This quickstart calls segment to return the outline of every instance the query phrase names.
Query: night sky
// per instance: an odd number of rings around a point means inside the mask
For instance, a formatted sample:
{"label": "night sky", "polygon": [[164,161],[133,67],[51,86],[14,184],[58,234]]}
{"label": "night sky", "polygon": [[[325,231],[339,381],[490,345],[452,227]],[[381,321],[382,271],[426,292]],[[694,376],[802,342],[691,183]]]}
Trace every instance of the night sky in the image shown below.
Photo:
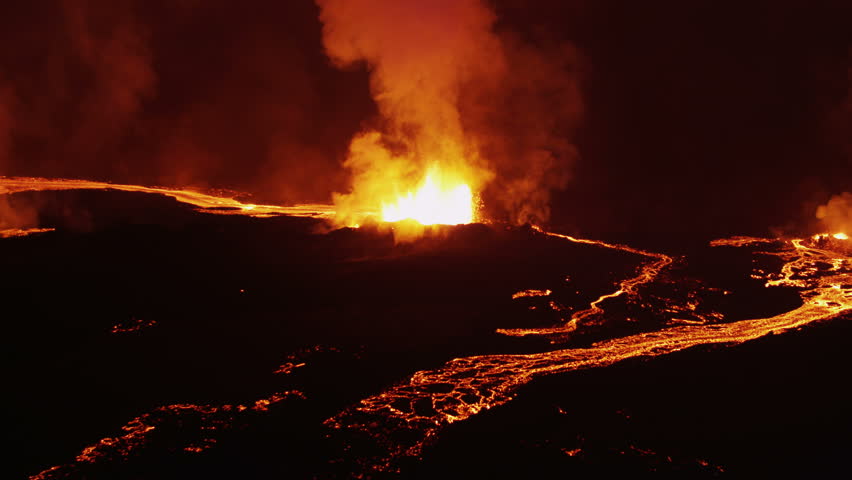
{"label": "night sky", "polygon": [[[638,232],[756,233],[810,228],[816,206],[852,185],[852,109],[850,87],[852,3],[844,1],[538,1],[502,0],[490,2],[498,18],[495,31],[520,37],[531,45],[570,45],[577,54],[573,68],[582,88],[581,123],[555,133],[574,145],[579,154],[565,161],[566,187],[551,198],[552,225],[590,234]],[[144,184],[235,188],[273,202],[328,202],[333,191],[346,191],[348,178],[342,166],[350,139],[377,117],[365,66],[336,69],[324,54],[318,8],[311,0],[230,2],[226,1],[39,0],[2,3],[0,18],[0,174],[84,178]]]}

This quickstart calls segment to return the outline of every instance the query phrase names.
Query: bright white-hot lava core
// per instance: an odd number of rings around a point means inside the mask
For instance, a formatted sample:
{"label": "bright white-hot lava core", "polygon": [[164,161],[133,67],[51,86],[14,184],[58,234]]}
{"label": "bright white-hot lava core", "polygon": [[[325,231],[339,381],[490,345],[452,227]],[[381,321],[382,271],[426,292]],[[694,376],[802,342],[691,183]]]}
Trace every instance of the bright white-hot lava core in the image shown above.
{"label": "bright white-hot lava core", "polygon": [[433,168],[429,172],[422,184],[415,192],[409,192],[405,195],[399,197],[394,203],[382,205],[382,220],[388,222],[395,222],[405,220],[414,220],[424,225],[440,224],[449,225],[465,224],[474,222],[474,198],[470,187],[466,183],[448,181],[440,176],[437,170]]}

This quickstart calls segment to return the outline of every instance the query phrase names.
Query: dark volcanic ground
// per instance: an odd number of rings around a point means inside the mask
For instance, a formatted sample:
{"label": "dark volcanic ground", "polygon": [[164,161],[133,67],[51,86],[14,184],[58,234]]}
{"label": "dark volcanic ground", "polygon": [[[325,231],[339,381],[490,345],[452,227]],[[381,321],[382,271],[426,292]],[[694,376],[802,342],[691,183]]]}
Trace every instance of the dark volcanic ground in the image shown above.
{"label": "dark volcanic ground", "polygon": [[[708,248],[708,239],[661,237],[657,247],[677,260],[654,284],[643,288],[640,305],[620,300],[608,301],[606,322],[582,327],[565,344],[555,347],[543,339],[505,337],[494,332],[497,328],[548,327],[630,277],[645,259],[632,254],[550,238],[529,229],[478,225],[452,227],[412,244],[396,245],[386,232],[344,229],[327,233],[319,220],[280,217],[264,219],[199,213],[164,196],[116,192],[74,191],[15,194],[9,203],[36,207],[41,227],[56,227],[57,232],[0,240],[6,391],[4,407],[7,442],[4,478],[22,478],[64,464],[46,478],[350,478],[371,454],[369,442],[343,431],[330,431],[322,421],[420,370],[438,367],[453,358],[480,354],[546,351],[668,326],[662,307],[693,304],[692,319],[729,321],[775,315],[801,304],[794,289],[767,289],[750,275],[755,268],[780,269],[777,258],[756,259],[753,249]],[[847,381],[852,325],[841,318],[788,334],[768,336],[737,347],[700,347],[661,357],[630,360],[614,366],[546,377],[523,387],[512,402],[449,426],[425,449],[423,459],[401,462],[403,478],[585,478],[614,474],[682,477],[829,476],[847,471],[845,459],[852,444]],[[122,426],[145,414],[155,430],[126,450],[107,450],[92,461],[73,461],[84,449],[104,438],[123,436]],[[226,408],[297,390],[265,408]],[[553,289],[552,297],[511,300],[519,289]],[[290,363],[291,371],[274,373]]]}

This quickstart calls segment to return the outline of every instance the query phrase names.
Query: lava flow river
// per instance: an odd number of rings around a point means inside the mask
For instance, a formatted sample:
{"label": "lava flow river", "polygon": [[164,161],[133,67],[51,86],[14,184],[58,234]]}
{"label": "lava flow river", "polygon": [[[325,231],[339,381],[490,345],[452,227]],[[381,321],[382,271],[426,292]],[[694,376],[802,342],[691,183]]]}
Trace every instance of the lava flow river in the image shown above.
{"label": "lava flow river", "polygon": [[[358,434],[371,439],[374,444],[371,456],[357,459],[367,477],[372,472],[397,472],[401,459],[421,457],[424,447],[435,441],[443,428],[513,400],[519,388],[540,377],[584,369],[602,368],[635,357],[656,357],[702,345],[737,345],[770,334],[784,333],[852,311],[852,259],[849,255],[849,241],[838,236],[820,235],[802,239],[769,239],[742,237],[712,241],[712,249],[753,249],[753,255],[776,258],[783,264],[779,271],[757,273],[766,288],[787,287],[797,290],[802,305],[789,311],[766,317],[728,321],[717,316],[712,322],[692,321],[630,335],[598,341],[586,346],[555,349],[538,353],[478,355],[452,359],[438,368],[414,372],[410,377],[348,407],[323,422],[330,435]],[[227,427],[238,415],[263,414],[270,406],[291,398],[303,398],[301,391],[284,390],[246,405],[169,405],[135,419],[125,426],[123,435],[105,438],[87,448],[69,464],[56,466],[30,478],[69,478],[78,466],[127,456],[165,423],[189,416],[199,419],[210,436]],[[605,293],[558,325],[542,328],[497,329],[498,334],[516,337],[542,337],[557,345],[586,324],[596,324],[607,312],[607,302],[620,298],[642,305],[641,289],[653,283],[677,260],[671,256],[612,243],[583,239],[534,228],[536,235],[636,256],[641,262],[635,274],[617,282],[613,291]],[[187,191],[72,180],[49,180],[33,178],[0,178],[0,194],[46,190],[107,189],[166,195],[195,206],[205,212],[257,216],[332,216],[333,207],[316,205],[285,207],[245,204],[234,199]],[[216,440],[200,438],[181,446],[185,452],[204,451]],[[551,289],[521,290],[512,298],[524,299],[550,296]],[[48,232],[49,228],[34,228],[32,232]],[[304,365],[294,361],[290,369]],[[5,236],[17,236],[11,229]]]}
{"label": "lava flow river", "polygon": [[[831,319],[852,309],[852,257],[837,251],[819,248],[813,244],[827,241],[828,235],[818,235],[811,239],[784,240],[748,238],[719,239],[711,244],[715,247],[739,247],[756,244],[775,246],[778,250],[759,253],[781,257],[785,261],[780,276],[766,279],[766,287],[789,286],[798,288],[804,304],[794,310],[767,318],[748,319],[733,322],[678,326],[600,342],[586,348],[571,348],[524,355],[485,355],[454,359],[437,369],[417,372],[408,380],[374,396],[328,420],[330,426],[340,429],[354,429],[365,432],[387,451],[384,457],[371,459],[364,467],[393,472],[400,457],[420,456],[423,447],[447,424],[465,420],[481,411],[502,405],[511,400],[517,389],[539,377],[576,370],[606,367],[630,358],[659,356],[696,346],[718,344],[735,345],[767,335],[793,330],[815,322]],[[500,330],[507,335],[552,335],[574,330],[579,322],[602,313],[601,302],[620,295],[636,295],[637,286],[654,281],[659,272],[673,261],[669,256],[618,245],[544,232],[548,235],[574,242],[597,245],[602,248],[616,249],[650,258],[640,269],[639,274],[621,282],[617,291],[600,296],[588,309],[575,313],[566,325],[543,329]]]}
{"label": "lava flow river", "polygon": [[323,218],[332,216],[334,211],[332,206],[319,204],[303,204],[291,206],[260,205],[242,202],[222,192],[224,194],[206,193],[189,189],[178,189],[162,187],[151,187],[74,179],[53,179],[33,177],[0,177],[0,195],[6,195],[20,192],[33,191],[94,190],[110,190],[156,194],[171,197],[181,202],[195,206],[199,211],[220,214],[238,214],[256,217],[265,217],[277,215],[318,217]]}

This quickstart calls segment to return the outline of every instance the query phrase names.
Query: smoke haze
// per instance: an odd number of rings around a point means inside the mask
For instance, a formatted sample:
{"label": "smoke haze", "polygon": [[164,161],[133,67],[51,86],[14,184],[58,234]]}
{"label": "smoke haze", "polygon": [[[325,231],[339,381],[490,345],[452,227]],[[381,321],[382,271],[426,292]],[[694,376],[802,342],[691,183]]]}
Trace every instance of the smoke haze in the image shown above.
{"label": "smoke haze", "polygon": [[0,77],[0,168],[6,163],[11,145],[12,125],[12,108],[13,94],[10,87],[5,85]]}
{"label": "smoke haze", "polygon": [[852,193],[846,192],[834,196],[824,205],[819,206],[816,212],[817,218],[821,220],[829,233],[843,233],[850,234],[852,231]]}
{"label": "smoke haze", "polygon": [[129,183],[227,187],[258,193],[273,202],[328,201],[334,188],[342,188],[344,177],[339,165],[348,140],[374,106],[360,93],[367,90],[364,75],[335,71],[321,53],[317,10],[313,3],[259,1],[250,8],[235,8],[227,1],[43,0],[32,2],[7,2],[0,6],[0,175],[14,175],[83,178]]}
{"label": "smoke haze", "polygon": [[527,43],[511,32],[495,32],[496,14],[482,0],[406,1],[378,0],[319,0],[326,52],[338,67],[349,68],[361,61],[371,73],[371,92],[381,115],[376,127],[367,129],[354,138],[345,165],[352,173],[351,193],[336,196],[336,203],[344,213],[375,207],[380,198],[393,198],[411,190],[434,163],[451,172],[482,194],[487,216],[521,223],[546,221],[549,216],[549,190],[564,186],[568,176],[566,166],[575,155],[568,138],[582,110],[574,64],[573,49],[567,45],[553,45],[546,50]]}
{"label": "smoke haze", "polygon": [[[134,184],[228,188],[255,193],[254,202],[332,202],[356,204],[387,193],[385,187],[404,192],[423,175],[422,168],[439,157],[481,193],[485,217],[518,223],[544,221],[594,237],[613,232],[672,231],[761,234],[768,226],[791,225],[789,231],[813,221],[816,207],[850,188],[850,71],[849,2],[772,2],[749,0],[730,5],[709,0],[629,2],[610,0],[368,1],[254,0],[249,7],[225,0],[37,0],[0,3],[0,175],[84,178]],[[386,178],[408,179],[388,186]]]}
{"label": "smoke haze", "polygon": [[571,169],[579,154],[571,138],[581,120],[583,109],[580,81],[581,58],[573,45],[567,42],[548,39],[525,41],[516,33],[503,31],[500,36],[504,58],[508,67],[504,74],[491,82],[474,86],[463,106],[467,127],[497,174],[483,194],[489,218],[501,218],[517,224],[546,222],[550,217],[551,193],[567,187],[571,178]]}

